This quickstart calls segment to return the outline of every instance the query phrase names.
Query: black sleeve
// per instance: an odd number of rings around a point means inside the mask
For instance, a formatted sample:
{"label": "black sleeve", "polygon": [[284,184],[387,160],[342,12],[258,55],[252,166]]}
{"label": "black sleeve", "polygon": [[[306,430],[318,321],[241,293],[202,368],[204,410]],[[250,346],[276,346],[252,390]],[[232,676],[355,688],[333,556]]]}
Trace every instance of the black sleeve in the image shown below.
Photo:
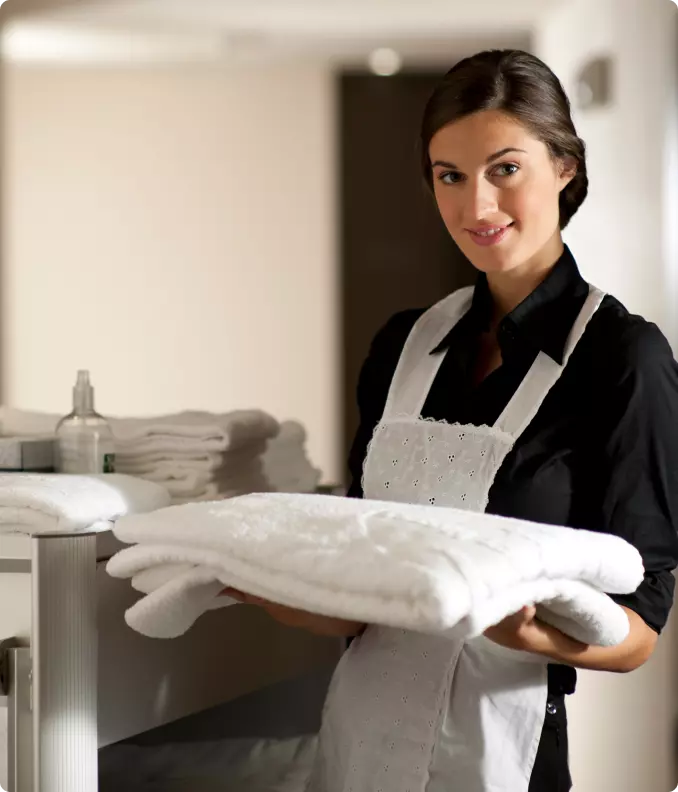
{"label": "black sleeve", "polygon": [[600,467],[594,479],[602,489],[603,530],[623,537],[639,550],[645,566],[645,578],[634,594],[612,596],[616,602],[637,612],[649,626],[659,633],[666,624],[673,603],[675,582],[673,571],[678,564],[678,368],[668,343],[656,325],[634,318],[609,351],[607,358],[600,361],[601,387],[597,397],[596,424],[591,429],[595,434],[596,462]]}
{"label": "black sleeve", "polygon": [[363,497],[362,484],[362,471],[368,445],[375,429],[381,418],[393,375],[406,340],[415,322],[424,310],[409,310],[394,314],[378,332],[373,340],[367,357],[361,369],[357,390],[357,400],[360,418],[359,425],[349,454],[348,463],[350,481],[347,496],[359,498]]}

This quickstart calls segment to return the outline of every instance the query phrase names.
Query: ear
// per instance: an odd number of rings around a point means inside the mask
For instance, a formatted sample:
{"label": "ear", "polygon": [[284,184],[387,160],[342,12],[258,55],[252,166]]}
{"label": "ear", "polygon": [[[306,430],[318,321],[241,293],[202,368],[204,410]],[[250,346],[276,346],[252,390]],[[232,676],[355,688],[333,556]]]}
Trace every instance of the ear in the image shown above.
{"label": "ear", "polygon": [[566,157],[558,160],[558,171],[559,189],[561,191],[573,180],[577,173],[578,169],[577,160],[573,157]]}

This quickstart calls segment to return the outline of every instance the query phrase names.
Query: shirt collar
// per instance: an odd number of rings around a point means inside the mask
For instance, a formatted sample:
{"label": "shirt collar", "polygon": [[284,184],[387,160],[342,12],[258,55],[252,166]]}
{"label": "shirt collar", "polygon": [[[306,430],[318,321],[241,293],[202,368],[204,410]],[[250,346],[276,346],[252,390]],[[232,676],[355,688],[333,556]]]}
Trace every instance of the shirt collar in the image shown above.
{"label": "shirt collar", "polygon": [[[550,356],[557,364],[562,364],[567,340],[573,325],[588,295],[589,287],[581,275],[569,248],[565,246],[564,252],[541,284],[509,314],[503,318],[498,329],[498,338],[501,347],[503,337],[508,336]],[[492,313],[492,299],[485,273],[481,273],[474,290],[471,306],[468,312],[431,353],[436,353],[448,348],[458,333],[476,335],[489,329]]]}

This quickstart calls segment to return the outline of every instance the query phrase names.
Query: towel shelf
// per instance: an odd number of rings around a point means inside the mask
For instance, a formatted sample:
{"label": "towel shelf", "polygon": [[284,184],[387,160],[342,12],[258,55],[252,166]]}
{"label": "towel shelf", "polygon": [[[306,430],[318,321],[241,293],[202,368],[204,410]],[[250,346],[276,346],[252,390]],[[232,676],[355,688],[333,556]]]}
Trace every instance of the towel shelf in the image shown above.
{"label": "towel shelf", "polygon": [[342,641],[317,637],[279,625],[255,607],[239,606],[206,613],[186,635],[170,641],[149,640],[127,628],[123,613],[138,597],[127,581],[113,580],[105,572],[105,561],[120,545],[110,533],[18,537],[16,542],[0,542],[0,636],[10,639],[0,644],[3,661],[0,674],[6,685],[8,726],[6,780],[8,792],[97,792],[97,749],[229,701],[272,684],[301,675],[337,661],[343,649]]}

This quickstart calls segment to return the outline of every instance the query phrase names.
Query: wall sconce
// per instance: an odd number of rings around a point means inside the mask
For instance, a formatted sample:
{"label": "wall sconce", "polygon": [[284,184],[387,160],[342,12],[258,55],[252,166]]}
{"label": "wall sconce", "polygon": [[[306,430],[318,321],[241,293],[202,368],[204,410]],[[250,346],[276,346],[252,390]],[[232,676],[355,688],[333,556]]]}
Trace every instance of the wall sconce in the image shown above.
{"label": "wall sconce", "polygon": [[586,110],[603,108],[609,106],[612,102],[612,77],[613,67],[612,58],[608,56],[601,56],[587,62],[580,71],[577,77],[576,86],[577,103],[580,108]]}

